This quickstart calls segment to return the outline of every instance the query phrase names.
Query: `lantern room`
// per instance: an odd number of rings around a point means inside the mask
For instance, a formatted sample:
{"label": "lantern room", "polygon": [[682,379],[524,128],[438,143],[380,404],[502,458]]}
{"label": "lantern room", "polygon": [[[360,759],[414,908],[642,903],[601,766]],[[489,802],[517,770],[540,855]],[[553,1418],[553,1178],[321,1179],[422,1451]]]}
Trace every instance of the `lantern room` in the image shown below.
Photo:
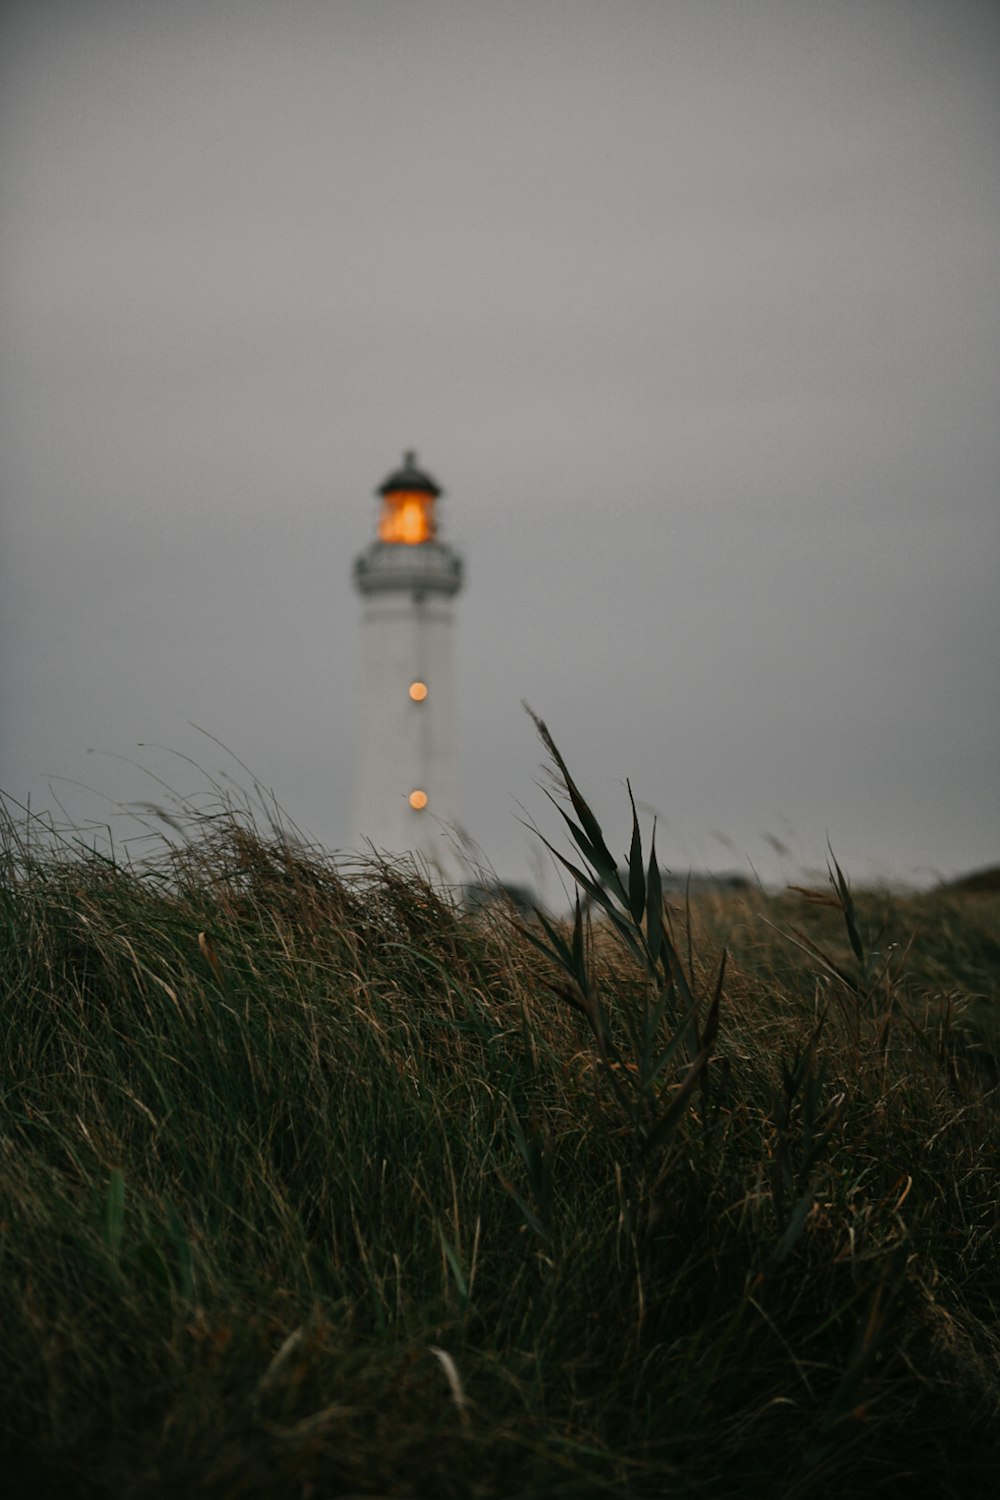
{"label": "lantern room", "polygon": [[443,492],[433,479],[417,467],[415,452],[406,451],[402,467],[391,473],[376,492],[382,497],[382,507],[378,527],[378,538],[382,543],[416,545],[434,540],[436,530],[434,508],[436,500]]}

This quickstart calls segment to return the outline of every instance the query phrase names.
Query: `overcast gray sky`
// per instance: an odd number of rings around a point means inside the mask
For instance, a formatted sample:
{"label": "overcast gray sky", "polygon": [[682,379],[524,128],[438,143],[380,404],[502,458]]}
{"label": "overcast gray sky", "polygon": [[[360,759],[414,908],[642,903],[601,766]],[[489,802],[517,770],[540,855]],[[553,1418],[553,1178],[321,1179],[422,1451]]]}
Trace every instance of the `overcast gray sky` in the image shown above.
{"label": "overcast gray sky", "polygon": [[359,607],[349,570],[375,525],[373,489],[409,446],[445,487],[443,531],[467,558],[458,624],[466,826],[502,875],[525,876],[533,858],[518,803],[554,829],[536,785],[542,756],[520,700],[541,713],[619,845],[628,838],[624,777],[659,815],[665,863],[757,869],[772,880],[824,862],[826,836],[852,875],[923,881],[1000,859],[1000,696],[997,683],[1000,435],[1000,6],[956,0],[303,0],[240,4],[198,0],[35,0],[4,8],[0,228],[2,508],[0,788],[40,809],[57,797],[80,819],[162,792],[127,756],[190,794],[202,783],[187,761],[247,778],[191,721],[226,743],[315,838],[334,848],[348,837]]}

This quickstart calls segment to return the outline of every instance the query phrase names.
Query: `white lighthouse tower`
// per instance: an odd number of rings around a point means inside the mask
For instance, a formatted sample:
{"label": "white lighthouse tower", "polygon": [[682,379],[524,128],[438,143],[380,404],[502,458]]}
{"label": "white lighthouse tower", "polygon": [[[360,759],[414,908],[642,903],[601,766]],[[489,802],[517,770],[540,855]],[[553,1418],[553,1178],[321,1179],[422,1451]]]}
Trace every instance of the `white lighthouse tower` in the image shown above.
{"label": "white lighthouse tower", "polygon": [[353,579],[363,601],[353,847],[373,846],[377,852],[416,854],[434,874],[446,880],[458,878],[454,832],[459,816],[457,731],[453,655],[453,601],[462,584],[462,559],[437,536],[435,505],[443,491],[429,475],[418,468],[414,452],[406,452],[402,467],[390,474],[376,492],[382,501],[376,538],[355,561]]}

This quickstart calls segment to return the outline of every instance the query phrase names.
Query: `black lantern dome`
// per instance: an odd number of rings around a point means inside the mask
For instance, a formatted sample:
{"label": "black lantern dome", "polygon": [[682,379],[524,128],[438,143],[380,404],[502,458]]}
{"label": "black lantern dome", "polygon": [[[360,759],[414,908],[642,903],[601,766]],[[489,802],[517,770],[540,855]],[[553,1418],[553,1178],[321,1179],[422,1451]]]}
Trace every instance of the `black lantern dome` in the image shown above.
{"label": "black lantern dome", "polygon": [[384,497],[390,494],[402,492],[413,494],[425,494],[435,498],[443,493],[442,489],[428,474],[417,467],[415,451],[407,450],[404,454],[402,466],[391,473],[378,488],[376,493]]}

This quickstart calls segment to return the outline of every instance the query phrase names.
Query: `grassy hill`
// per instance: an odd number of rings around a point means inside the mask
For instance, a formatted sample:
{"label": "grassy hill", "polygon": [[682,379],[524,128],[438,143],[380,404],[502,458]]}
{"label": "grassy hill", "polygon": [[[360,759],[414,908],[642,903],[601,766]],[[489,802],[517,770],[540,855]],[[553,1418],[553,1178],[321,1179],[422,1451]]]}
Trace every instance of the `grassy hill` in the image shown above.
{"label": "grassy hill", "polygon": [[328,861],[233,815],[207,820],[181,849],[142,869],[8,829],[2,892],[1,1439],[10,1495],[161,1497],[479,1497],[970,1496],[992,1493],[1000,1425],[997,1036],[1000,896],[988,889],[904,897],[852,891],[836,866],[825,891],[662,896],[656,859],[626,825],[627,879],[560,761],[571,861],[593,916],[521,926],[502,912],[459,913],[411,872],[387,867],[346,882]]}

